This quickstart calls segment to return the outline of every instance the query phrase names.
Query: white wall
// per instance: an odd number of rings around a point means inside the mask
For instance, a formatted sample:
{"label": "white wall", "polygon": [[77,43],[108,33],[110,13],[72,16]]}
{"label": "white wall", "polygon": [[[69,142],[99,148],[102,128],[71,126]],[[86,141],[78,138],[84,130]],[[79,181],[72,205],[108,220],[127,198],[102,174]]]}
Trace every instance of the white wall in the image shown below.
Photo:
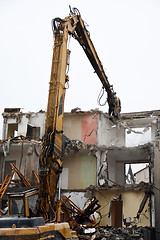
{"label": "white wall", "polygon": [[26,115],[23,115],[21,120],[18,124],[18,131],[17,135],[20,136],[18,135],[26,136],[27,130],[28,118],[26,118]]}
{"label": "white wall", "polygon": [[2,138],[5,139],[7,138],[8,129],[8,125],[11,124],[18,123],[18,134],[17,132],[18,137],[20,135],[26,136],[27,130],[27,124],[29,124],[36,127],[40,127],[40,136],[41,140],[44,134],[45,126],[45,121],[46,113],[44,112],[32,113],[28,112],[30,113],[23,113],[21,118],[18,119],[18,122],[16,118],[10,118],[8,113],[8,117],[6,118],[4,118],[3,129],[3,134]]}
{"label": "white wall", "polygon": [[30,124],[36,127],[40,127],[40,136],[41,140],[44,134],[45,128],[45,123],[46,113],[44,112],[40,112],[36,113],[31,113],[30,117],[28,121],[28,124]]}
{"label": "white wall", "polygon": [[119,125],[114,124],[110,119],[103,114],[101,112],[100,117],[100,118],[98,122],[97,141],[97,145],[101,146],[105,145],[106,147],[113,146],[124,146],[125,144],[125,131],[123,127]]}

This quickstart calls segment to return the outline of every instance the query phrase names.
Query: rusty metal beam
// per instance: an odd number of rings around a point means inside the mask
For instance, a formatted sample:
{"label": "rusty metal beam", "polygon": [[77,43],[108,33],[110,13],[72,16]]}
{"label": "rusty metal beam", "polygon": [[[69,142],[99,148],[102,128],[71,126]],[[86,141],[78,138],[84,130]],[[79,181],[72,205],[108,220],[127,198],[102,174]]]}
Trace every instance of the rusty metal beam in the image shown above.
{"label": "rusty metal beam", "polygon": [[14,163],[10,163],[10,165],[11,165],[13,170],[17,173],[19,177],[26,187],[27,186],[31,186],[31,185],[28,181],[20,171]]}
{"label": "rusty metal beam", "polygon": [[0,191],[0,201],[2,199],[8,186],[12,179],[14,173],[13,169],[11,174],[7,174],[1,186]]}

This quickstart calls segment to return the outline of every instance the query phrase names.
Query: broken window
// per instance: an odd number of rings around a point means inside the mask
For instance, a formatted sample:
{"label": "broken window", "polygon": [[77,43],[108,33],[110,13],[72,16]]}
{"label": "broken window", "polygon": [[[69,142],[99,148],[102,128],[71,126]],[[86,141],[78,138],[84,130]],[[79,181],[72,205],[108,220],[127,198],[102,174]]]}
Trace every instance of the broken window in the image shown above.
{"label": "broken window", "polygon": [[148,183],[149,181],[149,164],[147,163],[136,163],[134,164],[125,164],[125,180],[126,178],[125,183],[128,184],[139,184],[140,182],[144,182]]}
{"label": "broken window", "polygon": [[140,145],[142,145],[151,141],[151,127],[146,127],[144,128],[134,128],[126,129],[125,133],[125,137],[126,147],[132,147]]}
{"label": "broken window", "polygon": [[11,197],[9,204],[10,202],[9,210],[10,208],[10,215],[12,215],[25,216],[25,214],[24,209],[25,211],[24,204],[24,199],[19,198],[17,197],[18,198],[14,198],[12,199]]}
{"label": "broken window", "polygon": [[33,139],[39,141],[40,139],[40,127],[33,126],[29,124],[27,124],[27,132],[26,136],[31,139]]}
{"label": "broken window", "polygon": [[18,128],[18,123],[13,123],[15,124],[8,124],[8,132],[7,137],[9,137],[7,138],[12,137],[10,138],[15,137],[17,136]]}

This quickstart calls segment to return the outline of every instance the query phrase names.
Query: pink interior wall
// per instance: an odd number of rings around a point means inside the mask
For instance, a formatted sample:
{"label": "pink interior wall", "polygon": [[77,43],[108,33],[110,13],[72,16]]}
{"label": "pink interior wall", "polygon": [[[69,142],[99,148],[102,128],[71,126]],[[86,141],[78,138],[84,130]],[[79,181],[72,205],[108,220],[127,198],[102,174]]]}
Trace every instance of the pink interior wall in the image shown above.
{"label": "pink interior wall", "polygon": [[96,116],[93,112],[93,114],[90,114],[83,116],[82,123],[82,138],[81,140],[83,141],[87,144],[91,144],[96,145],[96,140],[97,126],[97,122],[99,119],[99,114],[96,114]]}

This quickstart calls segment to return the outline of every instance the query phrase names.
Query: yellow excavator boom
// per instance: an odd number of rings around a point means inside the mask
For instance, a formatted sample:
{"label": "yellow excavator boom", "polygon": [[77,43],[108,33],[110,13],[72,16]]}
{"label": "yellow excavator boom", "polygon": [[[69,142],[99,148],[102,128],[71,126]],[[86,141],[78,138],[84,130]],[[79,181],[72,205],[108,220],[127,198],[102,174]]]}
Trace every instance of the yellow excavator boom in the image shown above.
{"label": "yellow excavator boom", "polygon": [[56,18],[53,21],[54,43],[52,65],[49,89],[48,105],[46,114],[45,133],[43,141],[42,150],[40,157],[40,163],[39,174],[40,180],[39,187],[38,206],[37,204],[38,213],[37,211],[38,216],[42,216],[46,219],[52,220],[55,219],[55,208],[54,203],[57,184],[62,168],[62,156],[63,134],[64,99],[65,95],[65,85],[68,80],[66,72],[70,52],[67,48],[68,36],[71,35],[80,43],[102,84],[107,93],[107,99],[109,107],[109,115],[112,115],[118,119],[120,115],[120,100],[116,97],[116,93],[113,91],[113,87],[109,83],[109,82],[94,46],[90,38],[89,32],[87,30],[78,10],[74,8],[70,13],[70,15],[64,19]]}

